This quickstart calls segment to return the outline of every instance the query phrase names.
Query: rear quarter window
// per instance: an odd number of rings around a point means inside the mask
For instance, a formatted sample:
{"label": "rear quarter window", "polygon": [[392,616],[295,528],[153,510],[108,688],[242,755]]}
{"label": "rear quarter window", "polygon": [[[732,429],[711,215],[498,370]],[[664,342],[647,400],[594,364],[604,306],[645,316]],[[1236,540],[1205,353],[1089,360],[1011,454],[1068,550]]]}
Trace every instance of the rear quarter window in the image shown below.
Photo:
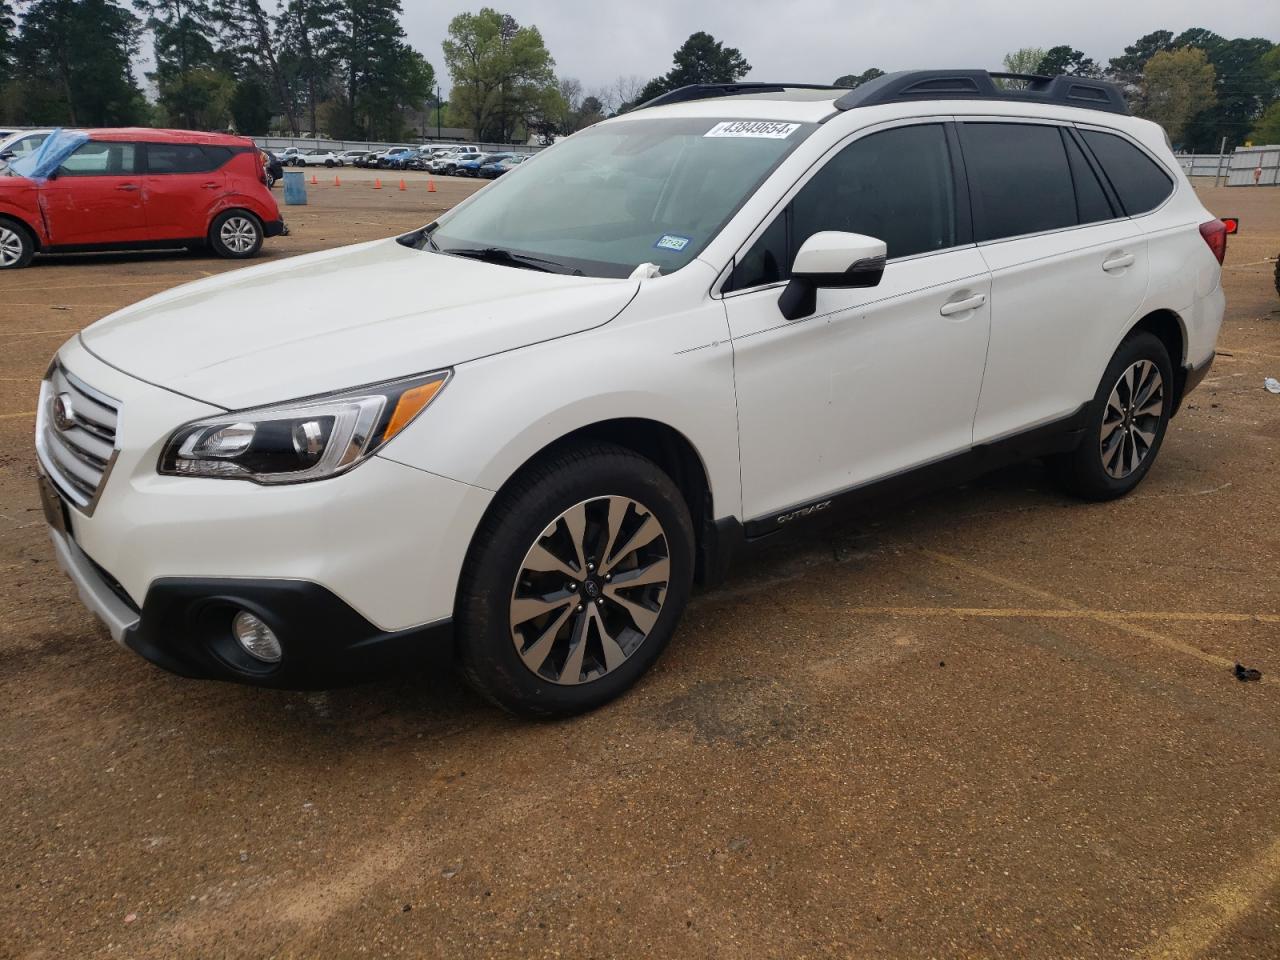
{"label": "rear quarter window", "polygon": [[1092,151],[1115,191],[1127,215],[1134,216],[1149,212],[1162,204],[1173,192],[1174,183],[1168,173],[1144,152],[1124,138],[1116,135],[1093,130],[1080,130],[1082,137]]}

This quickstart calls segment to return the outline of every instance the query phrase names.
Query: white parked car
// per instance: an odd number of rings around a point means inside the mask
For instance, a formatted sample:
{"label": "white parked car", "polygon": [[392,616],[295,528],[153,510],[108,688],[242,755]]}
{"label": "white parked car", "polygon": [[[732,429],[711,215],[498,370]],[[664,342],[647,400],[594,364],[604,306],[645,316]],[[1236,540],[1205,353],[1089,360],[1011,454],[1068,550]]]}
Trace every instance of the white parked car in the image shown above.
{"label": "white parked car", "polygon": [[357,149],[344,151],[338,155],[339,165],[354,165],[358,159],[362,158],[368,153],[368,149]]}
{"label": "white parked car", "polygon": [[451,175],[455,173],[459,163],[474,159],[479,156],[481,152],[477,146],[460,146],[434,157],[428,166],[429,170],[434,173],[441,173]]}
{"label": "white parked car", "polygon": [[302,166],[322,165],[327,167],[344,166],[344,160],[342,156],[331,149],[322,148],[296,154],[293,161],[295,165]]}
{"label": "white parked car", "polygon": [[0,138],[0,167],[34,153],[54,131],[50,129],[11,131],[8,136]]}
{"label": "white parked car", "polygon": [[269,148],[269,152],[273,154],[284,165],[293,165],[298,155],[303,152],[300,148],[294,147],[286,148]]}
{"label": "white parked car", "polygon": [[738,547],[904,484],[973,474],[1013,459],[1041,455],[1081,498],[1105,501],[1132,491],[1150,470],[1178,406],[1209,370],[1224,309],[1220,272],[1226,228],[1201,205],[1155,124],[1128,116],[1116,87],[1073,77],[1003,91],[982,70],[892,73],[852,91],[753,84],[682,89],[568,138],[517,170],[412,234],[227,273],[158,295],[97,322],[63,345],[41,388],[36,439],[47,515],[59,561],[116,639],[156,663],[186,675],[292,687],[387,665],[433,644],[454,643],[464,675],[495,704],[533,716],[568,715],[615,698],[651,666],[672,636],[695,581],[715,582]]}

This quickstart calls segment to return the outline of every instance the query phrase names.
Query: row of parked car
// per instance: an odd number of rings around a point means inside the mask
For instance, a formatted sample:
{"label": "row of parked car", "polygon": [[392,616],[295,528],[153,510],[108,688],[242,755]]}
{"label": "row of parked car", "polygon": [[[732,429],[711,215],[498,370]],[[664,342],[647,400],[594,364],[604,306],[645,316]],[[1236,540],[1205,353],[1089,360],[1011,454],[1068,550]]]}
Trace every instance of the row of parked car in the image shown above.
{"label": "row of parked car", "polygon": [[437,174],[496,178],[527,159],[527,155],[508,152],[484,153],[474,145],[426,145],[419,147],[394,147],[376,151],[360,149],[341,151],[325,148],[306,150],[294,146],[271,152],[280,165],[298,167],[315,166],[336,167],[353,166],[365,168],[426,171]]}

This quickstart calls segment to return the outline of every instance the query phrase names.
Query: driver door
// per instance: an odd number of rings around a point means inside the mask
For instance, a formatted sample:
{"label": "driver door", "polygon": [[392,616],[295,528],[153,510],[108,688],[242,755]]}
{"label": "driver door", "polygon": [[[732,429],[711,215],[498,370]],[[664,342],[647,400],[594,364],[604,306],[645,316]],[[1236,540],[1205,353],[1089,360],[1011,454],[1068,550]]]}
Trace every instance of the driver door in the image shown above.
{"label": "driver door", "polygon": [[149,235],[144,204],[140,146],[136,143],[87,141],[70,154],[54,176],[40,186],[39,195],[42,210],[49,232],[51,246],[108,245],[126,244],[147,239]]}
{"label": "driver door", "polygon": [[[874,131],[839,150],[801,188],[737,261],[724,299],[734,348],[745,519],[773,522],[798,507],[970,448],[990,329],[990,275],[972,242],[966,204],[957,202],[963,182],[953,167],[954,136],[943,123],[914,123]],[[829,230],[866,234],[886,241],[889,259],[879,286],[859,289],[819,289],[815,313],[788,322],[777,306],[799,246],[813,233]]]}

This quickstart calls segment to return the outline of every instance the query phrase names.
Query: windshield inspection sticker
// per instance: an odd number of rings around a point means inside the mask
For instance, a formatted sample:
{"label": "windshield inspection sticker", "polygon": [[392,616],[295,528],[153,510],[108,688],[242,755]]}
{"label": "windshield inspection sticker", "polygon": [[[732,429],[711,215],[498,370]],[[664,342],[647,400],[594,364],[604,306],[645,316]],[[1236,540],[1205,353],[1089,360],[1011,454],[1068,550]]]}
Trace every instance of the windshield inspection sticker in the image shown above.
{"label": "windshield inspection sticker", "polygon": [[774,121],[723,121],[714,126],[703,136],[715,138],[751,138],[784,139],[790,136],[801,124],[797,123],[790,123]]}
{"label": "windshield inspection sticker", "polygon": [[658,249],[677,251],[683,251],[691,241],[691,238],[678,235],[672,235],[668,234],[661,237],[653,246]]}

